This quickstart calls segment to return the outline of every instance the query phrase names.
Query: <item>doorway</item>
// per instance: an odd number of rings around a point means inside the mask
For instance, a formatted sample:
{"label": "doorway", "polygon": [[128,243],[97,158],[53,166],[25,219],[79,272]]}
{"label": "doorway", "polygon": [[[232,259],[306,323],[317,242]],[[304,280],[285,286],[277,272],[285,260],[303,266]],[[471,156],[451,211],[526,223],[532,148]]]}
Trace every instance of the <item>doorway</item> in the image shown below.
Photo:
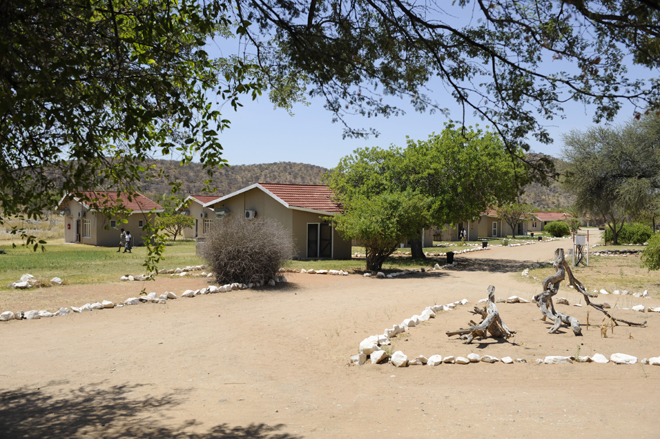
{"label": "doorway", "polygon": [[332,226],[328,224],[318,223],[309,223],[307,226],[307,258],[332,258]]}
{"label": "doorway", "polygon": [[496,237],[498,236],[497,223],[498,222],[493,222],[492,225],[492,237]]}
{"label": "doorway", "polygon": [[75,236],[75,242],[80,243],[81,241],[80,231],[81,229],[81,221],[79,218],[77,221],[76,219]]}

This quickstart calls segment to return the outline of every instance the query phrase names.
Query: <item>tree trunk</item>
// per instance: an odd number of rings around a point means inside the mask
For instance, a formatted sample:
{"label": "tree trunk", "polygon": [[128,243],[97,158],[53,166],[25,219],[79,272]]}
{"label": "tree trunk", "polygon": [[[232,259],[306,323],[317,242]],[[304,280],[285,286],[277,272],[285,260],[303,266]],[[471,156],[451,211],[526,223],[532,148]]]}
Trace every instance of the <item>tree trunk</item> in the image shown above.
{"label": "tree trunk", "polygon": [[426,259],[426,257],[423,251],[423,243],[421,239],[412,239],[414,240],[410,240],[411,248],[411,257],[414,259]]}

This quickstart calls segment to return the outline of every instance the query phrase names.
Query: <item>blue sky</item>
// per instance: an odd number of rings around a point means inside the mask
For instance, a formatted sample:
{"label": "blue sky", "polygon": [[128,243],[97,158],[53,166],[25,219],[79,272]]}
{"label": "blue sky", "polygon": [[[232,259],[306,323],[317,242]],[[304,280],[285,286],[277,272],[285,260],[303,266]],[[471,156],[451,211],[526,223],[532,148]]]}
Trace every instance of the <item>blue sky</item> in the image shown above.
{"label": "blue sky", "polygon": [[[309,106],[295,105],[292,117],[284,109],[275,109],[266,94],[254,102],[248,96],[241,99],[243,106],[235,112],[230,105],[221,106],[223,117],[231,121],[231,128],[220,134],[224,150],[224,157],[232,165],[266,163],[282,161],[300,162],[331,168],[337,164],[340,158],[349,154],[357,148],[373,146],[386,147],[393,144],[399,146],[405,145],[407,136],[414,140],[425,139],[434,132],[439,133],[448,119],[440,113],[430,114],[416,112],[403,101],[399,101],[401,107],[406,110],[406,115],[388,118],[368,118],[355,116],[347,120],[352,127],[373,128],[380,132],[380,136],[367,139],[342,139],[343,124],[332,122],[332,114],[323,108],[323,99],[314,99]],[[593,124],[593,109],[579,103],[572,102],[564,104],[566,118],[544,122],[555,143],[546,145],[530,140],[532,150],[557,157],[561,155],[562,144],[561,135],[573,129],[582,130]],[[460,119],[462,114],[460,108],[443,86],[434,87],[433,98],[450,110],[450,118]],[[237,41],[217,40],[206,47],[212,56],[234,53],[238,46]],[[625,104],[614,123],[619,123],[629,120],[633,115],[634,107]],[[631,75],[649,77],[654,73],[646,69],[630,68]],[[467,113],[467,125],[479,124],[482,128],[487,125]],[[557,68],[557,66],[547,63],[548,68]]]}

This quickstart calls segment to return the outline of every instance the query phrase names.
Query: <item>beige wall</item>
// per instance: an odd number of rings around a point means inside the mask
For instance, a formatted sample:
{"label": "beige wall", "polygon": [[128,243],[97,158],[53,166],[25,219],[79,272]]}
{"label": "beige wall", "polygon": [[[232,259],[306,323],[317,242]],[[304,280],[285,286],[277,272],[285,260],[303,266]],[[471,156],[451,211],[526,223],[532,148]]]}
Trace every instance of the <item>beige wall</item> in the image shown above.
{"label": "beige wall", "polygon": [[[197,237],[205,237],[203,225],[203,221],[206,219],[215,220],[215,212],[208,207],[204,207],[199,203],[191,200],[189,206],[185,209],[180,210],[188,210],[190,213],[190,217],[195,221],[195,225],[191,228],[185,228],[183,231],[183,237],[186,239],[193,239]],[[201,213],[206,213],[206,218],[202,218]]]}
{"label": "beige wall", "polygon": [[[104,216],[96,212],[86,212],[82,205],[78,202],[74,200],[69,200],[67,207],[71,210],[70,215],[64,215],[64,234],[65,242],[77,242],[76,231],[76,224],[79,219],[80,223],[80,242],[83,244],[112,247],[119,245],[119,236],[121,228],[131,231],[135,245],[141,245],[144,234],[139,226],[139,221],[154,221],[155,216],[152,214],[141,214],[137,213],[133,214],[128,217],[128,223],[120,223],[118,218],[111,218],[117,221],[117,228],[110,228],[110,220]],[[84,223],[86,220],[90,221],[91,232],[89,237],[84,237]]]}
{"label": "beige wall", "polygon": [[[289,209],[259,189],[255,188],[220,202],[212,206],[214,209],[223,208],[228,208],[231,216],[239,216],[244,219],[245,210],[256,210],[258,218],[270,218],[279,222],[287,229],[292,231],[296,256],[303,259],[307,257],[307,223],[320,223],[322,214]],[[333,257],[336,259],[351,258],[351,243],[341,238],[337,231],[333,229]]]}

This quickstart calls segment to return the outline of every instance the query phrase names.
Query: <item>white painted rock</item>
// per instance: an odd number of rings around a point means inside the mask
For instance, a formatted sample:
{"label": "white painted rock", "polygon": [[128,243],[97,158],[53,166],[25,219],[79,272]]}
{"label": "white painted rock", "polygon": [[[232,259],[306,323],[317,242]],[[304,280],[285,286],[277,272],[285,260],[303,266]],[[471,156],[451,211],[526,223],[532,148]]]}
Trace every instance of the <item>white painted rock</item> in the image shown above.
{"label": "white painted rock", "polygon": [[616,353],[611,355],[610,360],[615,363],[618,364],[633,364],[637,363],[637,358],[633,356],[625,354],[620,353]]}
{"label": "white painted rock", "polygon": [[425,356],[421,355],[419,355],[415,360],[419,362],[423,365],[426,365],[428,361],[428,360]]}
{"label": "white painted rock", "polygon": [[600,294],[607,295],[609,295],[609,291],[608,293],[605,289],[601,289],[600,292]]}
{"label": "white painted rock", "polygon": [[195,295],[195,291],[193,290],[187,290],[182,293],[182,297],[194,297]]}
{"label": "white painted rock", "polygon": [[71,310],[75,313],[80,313],[82,312],[80,308],[72,306],[71,305]]}
{"label": "white painted rock", "polygon": [[642,297],[649,297],[648,294],[648,290],[646,290],[642,293]]}
{"label": "white painted rock", "polygon": [[499,358],[492,356],[488,355],[484,355],[486,356],[481,357],[481,362],[491,363],[495,363],[500,361]]}
{"label": "white painted rock", "polygon": [[316,271],[313,269],[311,269],[306,271],[308,272],[306,273],[311,274],[316,274]]}
{"label": "white painted rock", "polygon": [[139,303],[139,299],[137,298],[128,298],[124,303],[124,305],[138,305]]}
{"label": "white painted rock", "polygon": [[443,305],[437,305],[437,304],[433,306],[430,309],[436,313],[442,311],[443,309]]}
{"label": "white painted rock", "polygon": [[100,305],[101,305],[102,308],[114,308],[115,306],[115,304],[113,302],[105,300],[103,300]]}
{"label": "white painted rock", "polygon": [[632,310],[635,311],[640,312],[644,312],[647,306],[639,304],[641,305],[636,305],[632,307]]}
{"label": "white painted rock", "polygon": [[38,314],[40,313],[36,310],[31,310],[24,313],[24,318],[28,320],[36,319],[40,319],[42,317]]}
{"label": "white painted rock", "polygon": [[40,310],[38,314],[39,314],[40,317],[44,318],[53,317],[54,315],[54,314],[49,312],[46,310]]}
{"label": "white painted rock", "polygon": [[316,273],[319,274],[328,274],[328,270],[317,270]]}
{"label": "white painted rock", "polygon": [[155,302],[158,300],[157,293],[155,292],[150,292],[146,297],[147,301],[151,302]]}
{"label": "white painted rock", "polygon": [[15,317],[14,313],[10,311],[6,311],[0,314],[0,321],[6,321],[13,320]]}
{"label": "white painted rock", "polygon": [[378,278],[385,278],[385,274],[382,272],[378,272],[376,276]]}
{"label": "white painted rock", "polygon": [[164,298],[159,298],[161,299],[156,299],[158,300],[154,303],[161,304],[166,304],[167,302],[168,301]]}
{"label": "white painted rock", "polygon": [[61,278],[57,277],[55,277],[51,279],[50,282],[55,284],[62,285],[63,282]]}
{"label": "white painted rock", "polygon": [[579,356],[576,358],[574,358],[574,361],[581,363],[587,363],[592,362],[592,358],[588,356]]}
{"label": "white painted rock", "polygon": [[458,364],[469,364],[470,362],[470,360],[464,357],[458,356],[455,361],[457,365]]}
{"label": "white painted rock", "polygon": [[103,307],[102,303],[96,302],[91,304],[90,305],[91,309],[103,309]]}
{"label": "white painted rock", "polygon": [[14,282],[12,285],[13,288],[18,289],[26,289],[31,288],[31,286],[29,282],[25,281],[20,281],[22,282]]}
{"label": "white painted rock", "polygon": [[371,277],[371,273],[367,273],[369,272],[365,273],[362,275],[365,277]]}
{"label": "white painted rock", "polygon": [[507,356],[508,357],[504,357],[500,360],[505,364],[513,364],[514,362],[512,358]]}
{"label": "white painted rock", "polygon": [[205,276],[208,278],[209,278],[213,277],[213,273],[209,273]]}
{"label": "white painted rock", "polygon": [[396,367],[406,367],[408,364],[408,358],[404,353],[400,351],[396,351],[392,356],[391,359],[391,363]]}
{"label": "white painted rock", "polygon": [[371,363],[373,364],[377,364],[382,363],[387,361],[388,357],[387,353],[383,350],[376,350],[370,354]]}
{"label": "white painted rock", "polygon": [[361,342],[359,346],[359,352],[368,355],[377,350],[378,350],[378,346],[377,341],[369,337]]}
{"label": "white painted rock", "polygon": [[546,364],[571,364],[572,362],[571,358],[570,357],[560,356],[546,356],[544,360],[545,365]]}
{"label": "white painted rock", "polygon": [[415,325],[418,325],[421,321],[419,316],[417,315],[415,315],[411,317],[411,320],[415,322]]}
{"label": "white painted rock", "polygon": [[123,275],[125,276],[121,276],[120,281],[133,281],[134,279],[134,277],[130,275]]}
{"label": "white painted rock", "polygon": [[618,290],[614,290],[612,294],[616,295],[620,295],[620,291]]}
{"label": "white painted rock", "polygon": [[466,299],[462,299],[459,303],[462,305],[466,305],[469,301]]}
{"label": "white painted rock", "polygon": [[69,314],[69,309],[64,307],[61,307],[61,308],[53,314],[56,316],[64,316]]}
{"label": "white painted rock", "polygon": [[560,304],[569,305],[569,300],[563,297],[558,297],[560,298],[556,298],[555,302],[556,304]]}
{"label": "white painted rock", "polygon": [[520,298],[519,297],[514,295],[506,299],[506,303],[519,303]]}
{"label": "white painted rock", "polygon": [[592,356],[591,357],[592,362],[603,364],[609,363],[610,360],[602,354],[597,353]]}
{"label": "white painted rock", "polygon": [[427,321],[431,318],[433,318],[436,316],[434,312],[429,308],[428,308],[424,310],[419,317],[419,320],[422,321]]}
{"label": "white painted rock", "polygon": [[486,298],[482,299],[481,299],[476,303],[484,303],[488,302],[488,299]]}
{"label": "white painted rock", "polygon": [[447,356],[443,358],[443,363],[450,364],[454,364],[455,362],[455,357],[453,356]]}
{"label": "white painted rock", "polygon": [[660,307],[655,307],[657,308],[649,309],[651,311],[660,313]]}
{"label": "white painted rock", "polygon": [[351,356],[349,361],[351,365],[356,365],[360,366],[364,364],[366,361],[367,357],[365,354],[361,353]]}
{"label": "white painted rock", "polygon": [[651,357],[653,358],[649,358],[648,363],[649,365],[653,365],[660,366],[660,357]]}
{"label": "white painted rock", "polygon": [[30,274],[25,274],[21,276],[20,281],[23,282],[36,282],[37,279],[32,275]]}
{"label": "white painted rock", "polygon": [[471,362],[478,362],[481,360],[481,356],[475,353],[470,353],[467,357],[470,361]]}
{"label": "white painted rock", "polygon": [[267,284],[270,286],[275,286],[276,284],[275,280],[274,279],[270,279]]}
{"label": "white painted rock", "polygon": [[442,363],[442,358],[441,356],[436,354],[429,357],[427,361],[427,365],[432,366],[436,366]]}
{"label": "white painted rock", "polygon": [[405,319],[402,323],[403,326],[411,327],[415,327],[416,325],[415,321],[412,319]]}

